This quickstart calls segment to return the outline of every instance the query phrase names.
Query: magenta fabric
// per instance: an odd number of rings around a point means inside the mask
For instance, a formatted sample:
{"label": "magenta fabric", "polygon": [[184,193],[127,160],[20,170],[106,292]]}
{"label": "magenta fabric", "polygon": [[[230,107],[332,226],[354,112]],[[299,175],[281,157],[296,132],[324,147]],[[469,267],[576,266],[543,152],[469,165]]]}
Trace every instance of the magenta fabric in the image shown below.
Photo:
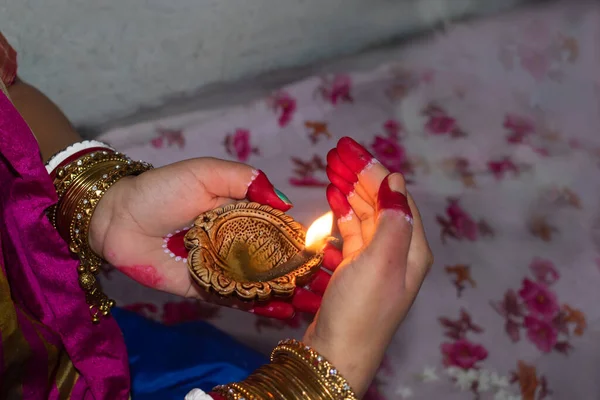
{"label": "magenta fabric", "polygon": [[[29,128],[7,97],[0,93],[0,235],[2,245],[1,260],[11,288],[13,300],[19,309],[48,328],[43,334],[45,340],[65,349],[81,376],[71,395],[72,398],[95,399],[128,399],[130,383],[126,349],[120,329],[112,318],[106,319],[96,326],[92,324],[84,294],[78,284],[77,268],[78,263],[70,254],[67,246],[45,216],[45,210],[57,200],[55,190],[39,155],[39,147]],[[49,387],[47,353],[39,338],[32,334],[32,321],[19,314],[19,324],[34,353],[33,359],[27,361],[23,389],[24,397],[28,399],[47,397],[56,398],[58,394],[56,388]]]}

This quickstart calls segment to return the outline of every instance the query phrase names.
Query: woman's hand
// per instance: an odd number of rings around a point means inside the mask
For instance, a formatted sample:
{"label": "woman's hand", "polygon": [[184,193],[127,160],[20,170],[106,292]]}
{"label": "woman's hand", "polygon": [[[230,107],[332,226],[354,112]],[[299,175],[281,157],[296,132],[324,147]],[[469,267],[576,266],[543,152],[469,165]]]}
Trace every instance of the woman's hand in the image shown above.
{"label": "woman's hand", "polygon": [[[391,174],[361,146],[350,138],[343,138],[328,156],[328,175],[332,183],[327,190],[328,201],[338,220],[338,226],[344,240],[342,261],[335,271],[324,295],[322,304],[315,320],[307,330],[304,340],[332,362],[349,382],[359,396],[365,392],[382,360],[385,351],[398,327],[408,312],[433,261],[433,257],[426,239],[421,219],[416,205],[407,193],[404,180],[401,174]],[[329,248],[329,258],[335,250]]]}
{"label": "woman's hand", "polygon": [[291,318],[296,310],[316,313],[324,286],[316,287],[316,294],[305,289],[299,289],[291,301],[274,300],[258,306],[240,302],[224,302],[195,285],[191,277],[186,264],[169,256],[163,247],[165,236],[192,223],[199,214],[238,200],[247,199],[285,211],[291,208],[289,200],[271,184],[265,174],[244,164],[209,158],[198,158],[184,161],[149,171],[139,176],[125,178],[113,186],[98,205],[91,221],[90,242],[92,249],[126,275],[146,286],[182,296],[191,297],[239,308],[262,315],[279,318]]}

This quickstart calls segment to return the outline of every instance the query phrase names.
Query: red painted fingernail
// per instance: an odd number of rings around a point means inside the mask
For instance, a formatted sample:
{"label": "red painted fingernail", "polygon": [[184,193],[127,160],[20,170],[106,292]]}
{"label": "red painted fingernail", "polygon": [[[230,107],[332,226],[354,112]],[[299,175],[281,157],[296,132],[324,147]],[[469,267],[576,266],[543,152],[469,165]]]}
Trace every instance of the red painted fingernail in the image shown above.
{"label": "red painted fingernail", "polygon": [[322,298],[316,294],[302,288],[297,288],[294,295],[292,302],[293,305],[298,311],[310,313],[316,313],[321,305]]}
{"label": "red painted fingernail", "polygon": [[345,218],[351,215],[352,209],[345,195],[335,186],[330,184],[327,188],[326,193],[327,199],[334,214],[338,220]]}
{"label": "red painted fingernail", "polygon": [[175,257],[187,258],[188,254],[188,250],[185,248],[184,241],[184,237],[186,233],[187,233],[189,229],[185,229],[171,236],[166,238],[167,242],[166,247],[169,251],[175,255]]}
{"label": "red painted fingernail", "polygon": [[342,137],[337,144],[337,151],[342,161],[350,170],[356,174],[360,173],[369,165],[377,161],[369,151],[368,151],[361,145],[350,137]]}
{"label": "red painted fingernail", "polygon": [[343,256],[342,251],[329,242],[324,249],[324,256],[322,264],[323,267],[331,271],[335,271],[335,270],[343,260]]}
{"label": "red painted fingernail", "polygon": [[354,191],[354,186],[339,175],[329,166],[326,166],[326,172],[328,177],[331,183],[339,189],[347,196]]}
{"label": "red painted fingernail", "polygon": [[412,213],[406,195],[398,191],[393,190],[390,186],[390,178],[395,174],[389,174],[383,181],[380,186],[377,198],[377,206],[378,212],[384,210],[396,210],[401,212],[412,220]]}
{"label": "red painted fingernail", "polygon": [[247,196],[248,200],[259,203],[268,205],[282,211],[286,211],[292,208],[292,204],[287,197],[273,186],[265,174],[261,171],[258,171],[248,187]]}
{"label": "red painted fingernail", "polygon": [[323,294],[324,293],[331,278],[330,274],[324,271],[320,270],[314,275],[313,280],[309,283],[309,288],[315,293]]}
{"label": "red painted fingernail", "polygon": [[338,153],[335,148],[331,149],[327,155],[327,161],[328,167],[330,167],[339,175],[345,180],[351,183],[357,183],[358,179],[357,175],[350,170],[343,162]]}
{"label": "red painted fingernail", "polygon": [[251,308],[248,312],[261,316],[285,320],[293,317],[295,313],[294,307],[292,304],[280,301],[271,301],[264,304],[258,304]]}

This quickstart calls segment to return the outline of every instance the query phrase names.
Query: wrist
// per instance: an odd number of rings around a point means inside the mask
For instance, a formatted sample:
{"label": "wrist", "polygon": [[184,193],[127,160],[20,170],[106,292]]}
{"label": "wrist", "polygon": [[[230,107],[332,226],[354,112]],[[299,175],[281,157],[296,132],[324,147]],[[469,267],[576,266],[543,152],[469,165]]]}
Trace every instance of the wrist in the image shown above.
{"label": "wrist", "polygon": [[119,204],[123,204],[122,200],[123,196],[121,194],[126,183],[135,178],[132,176],[126,176],[110,187],[99,202],[94,211],[91,218],[88,239],[91,250],[101,258],[106,260],[107,256],[105,252],[104,244],[109,233],[110,228],[115,218],[116,211]]}
{"label": "wrist", "polygon": [[115,215],[116,205],[122,204],[122,188],[129,179],[152,168],[149,164],[142,162],[135,162],[119,153],[111,151],[91,151],[84,148],[85,154],[74,160],[66,159],[55,169],[48,165],[57,192],[58,200],[57,204],[48,210],[48,217],[68,245],[71,252],[79,258],[81,264],[78,268],[79,282],[86,295],[86,300],[89,305],[93,322],[99,322],[101,316],[107,316],[115,303],[102,292],[95,277],[102,265],[105,251],[104,244],[113,221],[117,221],[119,216]]}
{"label": "wrist", "polygon": [[307,329],[302,340],[302,342],[311,347],[334,365],[345,378],[359,398],[366,392],[375,375],[380,364],[383,358],[383,353],[376,350],[381,346],[374,346],[368,342],[362,341],[362,343],[351,339],[346,335],[337,335],[318,325],[317,318]]}

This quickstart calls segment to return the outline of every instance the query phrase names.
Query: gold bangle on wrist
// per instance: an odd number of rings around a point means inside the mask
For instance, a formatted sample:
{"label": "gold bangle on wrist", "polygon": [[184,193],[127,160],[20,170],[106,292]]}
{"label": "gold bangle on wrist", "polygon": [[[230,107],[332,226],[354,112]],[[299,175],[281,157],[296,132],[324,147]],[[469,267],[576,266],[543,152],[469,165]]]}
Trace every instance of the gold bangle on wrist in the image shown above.
{"label": "gold bangle on wrist", "polygon": [[283,360],[287,357],[293,357],[297,360],[303,362],[305,366],[311,369],[315,375],[319,376],[319,381],[324,384],[331,393],[334,399],[348,399],[346,400],[356,399],[356,396],[348,383],[331,363],[322,356],[315,350],[299,341],[290,339],[281,341],[271,354],[271,362],[277,362]]}
{"label": "gold bangle on wrist", "polygon": [[261,367],[252,374],[244,381],[216,387],[215,392],[230,400],[303,399],[314,400],[356,400],[357,398],[350,386],[333,365],[311,348],[296,340],[284,340],[273,351],[271,355],[271,363]]}
{"label": "gold bangle on wrist", "polygon": [[70,251],[79,257],[80,263],[78,269],[80,285],[85,292],[93,323],[99,322],[101,316],[107,316],[115,303],[102,292],[96,277],[103,263],[102,259],[91,250],[89,243],[89,231],[91,219],[96,207],[105,194],[116,182],[127,176],[138,175],[152,168],[150,164],[142,162],[135,162],[120,153],[111,151],[98,151],[86,155],[58,169],[55,176],[54,183],[58,196],[58,203],[48,210],[48,215],[52,223],[69,245]]}

